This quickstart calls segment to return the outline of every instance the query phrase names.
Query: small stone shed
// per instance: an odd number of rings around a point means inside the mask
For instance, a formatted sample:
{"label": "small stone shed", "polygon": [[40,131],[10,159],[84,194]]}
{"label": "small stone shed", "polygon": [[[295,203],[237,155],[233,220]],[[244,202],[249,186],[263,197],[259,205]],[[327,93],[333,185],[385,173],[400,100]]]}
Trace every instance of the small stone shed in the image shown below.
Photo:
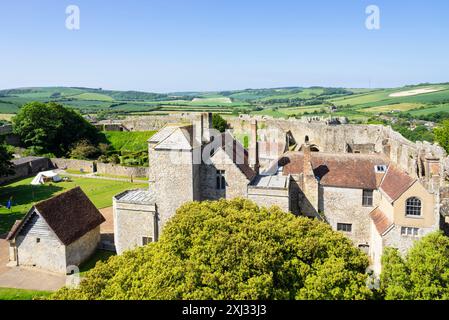
{"label": "small stone shed", "polygon": [[35,267],[58,273],[68,273],[68,266],[78,266],[94,253],[100,241],[100,225],[106,220],[81,189],[77,187],[33,206],[22,220],[16,222],[7,237],[10,245],[10,265]]}

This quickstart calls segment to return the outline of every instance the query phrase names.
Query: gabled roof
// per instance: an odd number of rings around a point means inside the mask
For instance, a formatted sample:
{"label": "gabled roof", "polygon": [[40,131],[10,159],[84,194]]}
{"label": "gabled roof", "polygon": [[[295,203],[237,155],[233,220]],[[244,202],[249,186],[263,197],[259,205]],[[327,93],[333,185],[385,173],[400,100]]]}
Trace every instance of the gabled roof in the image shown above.
{"label": "gabled roof", "polygon": [[221,146],[215,151],[223,150],[237,167],[245,176],[250,181],[256,176],[256,172],[249,166],[249,160],[248,150],[244,148],[242,144],[233,137],[229,132],[226,132],[221,134]]}
{"label": "gabled roof", "polygon": [[149,143],[157,143],[165,139],[170,135],[178,128],[177,126],[173,126],[167,125],[161,129],[148,140]]}
{"label": "gabled roof", "polygon": [[383,212],[377,207],[377,208],[372,211],[369,215],[375,226],[379,234],[379,235],[383,236],[387,231],[389,231],[393,224]]}
{"label": "gabled roof", "polygon": [[154,149],[177,150],[191,150],[192,148],[190,133],[185,126],[178,126],[180,127],[175,127],[175,129],[156,145]]}
{"label": "gabled roof", "polygon": [[[338,154],[311,152],[311,163],[315,175],[322,185],[327,186],[363,189],[377,189],[385,173],[376,173],[375,167],[379,165],[388,165],[389,160],[381,156],[377,155],[347,154]],[[293,175],[303,173],[304,157],[303,152],[292,151],[284,154],[276,163],[283,168],[283,175]]]}
{"label": "gabled roof", "polygon": [[392,202],[396,201],[399,197],[413,185],[417,181],[406,173],[395,166],[394,165],[390,165],[385,176],[382,181],[380,188],[384,193],[388,195]]}
{"label": "gabled roof", "polygon": [[50,228],[64,245],[69,245],[83,236],[88,232],[99,226],[105,219],[94,205],[81,189],[77,187],[54,197],[36,204],[19,224],[16,223],[8,235],[7,240],[14,239],[26,223],[29,217],[36,211],[45,221]]}

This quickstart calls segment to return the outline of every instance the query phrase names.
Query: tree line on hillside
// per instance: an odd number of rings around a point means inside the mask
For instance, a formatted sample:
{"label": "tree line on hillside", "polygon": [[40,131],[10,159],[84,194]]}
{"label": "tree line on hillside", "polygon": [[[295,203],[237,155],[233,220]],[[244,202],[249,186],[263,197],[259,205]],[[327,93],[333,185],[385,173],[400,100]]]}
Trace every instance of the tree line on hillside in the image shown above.
{"label": "tree line on hillside", "polygon": [[311,300],[420,299],[449,299],[449,239],[441,233],[430,234],[417,243],[404,258],[394,249],[387,249],[382,259],[383,267],[380,283],[377,287],[367,271],[369,261],[366,254],[354,246],[350,240],[340,232],[333,231],[329,225],[323,222],[282,212],[278,207],[260,208],[248,199],[226,200],[188,203],[179,208],[176,214],[166,225],[159,241],[98,263],[95,268],[89,271],[77,289],[64,288],[53,294],[52,299],[147,299],[254,300],[290,299]]}

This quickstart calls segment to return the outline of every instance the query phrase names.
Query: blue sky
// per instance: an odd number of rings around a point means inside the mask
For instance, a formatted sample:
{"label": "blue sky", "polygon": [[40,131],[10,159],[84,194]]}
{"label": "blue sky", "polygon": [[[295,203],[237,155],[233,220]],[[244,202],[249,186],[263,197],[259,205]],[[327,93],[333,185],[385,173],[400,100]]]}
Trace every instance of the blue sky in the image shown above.
{"label": "blue sky", "polygon": [[[13,0],[0,2],[0,88],[56,85],[98,87],[112,89],[152,91],[156,92],[235,89],[290,86],[386,87],[425,82],[449,82],[449,0],[414,1],[396,0],[326,0],[303,1],[297,0],[147,0],[110,1],[102,0]],[[81,14],[79,31],[70,31],[65,28],[66,7],[71,4],[79,5]],[[365,29],[365,8],[372,3],[380,8],[381,30]]]}

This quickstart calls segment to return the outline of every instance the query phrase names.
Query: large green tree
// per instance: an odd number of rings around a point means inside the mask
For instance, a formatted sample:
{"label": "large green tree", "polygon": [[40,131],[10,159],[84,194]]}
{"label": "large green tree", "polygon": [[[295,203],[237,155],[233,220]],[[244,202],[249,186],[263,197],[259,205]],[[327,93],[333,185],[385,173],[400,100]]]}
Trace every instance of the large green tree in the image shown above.
{"label": "large green tree", "polygon": [[13,165],[10,160],[12,159],[12,154],[7,148],[3,141],[0,141],[0,176],[6,176],[13,173],[14,172]]}
{"label": "large green tree", "polygon": [[434,133],[435,141],[448,152],[449,152],[449,120],[444,120],[440,126],[439,126],[434,129]]}
{"label": "large green tree", "polygon": [[73,145],[80,140],[87,140],[96,145],[100,138],[98,130],[84,119],[80,114],[73,110],[56,103],[47,103],[33,102],[23,106],[17,115],[13,118],[14,128],[14,133],[18,135],[25,147],[31,148],[38,154],[44,154],[51,153],[57,156],[66,156]]}
{"label": "large green tree", "polygon": [[225,119],[219,114],[214,113],[212,116],[212,127],[220,132],[225,132],[226,128],[227,130],[228,125]]}
{"label": "large green tree", "polygon": [[449,299],[449,238],[440,232],[435,232],[424,237],[413,246],[404,258],[400,254],[397,249],[387,248],[382,257],[382,262],[383,270],[381,276],[381,290],[387,300],[426,300]]}
{"label": "large green tree", "polygon": [[362,299],[371,298],[372,294],[367,285],[366,269],[368,265],[368,257],[353,245],[350,240],[340,233],[334,231],[325,223],[286,213],[275,207],[268,209],[260,208],[251,201],[240,199],[209,202],[196,202],[184,204],[167,224],[159,242],[111,258],[105,263],[99,263],[88,273],[78,289],[63,289],[53,295],[55,299],[283,299]]}

